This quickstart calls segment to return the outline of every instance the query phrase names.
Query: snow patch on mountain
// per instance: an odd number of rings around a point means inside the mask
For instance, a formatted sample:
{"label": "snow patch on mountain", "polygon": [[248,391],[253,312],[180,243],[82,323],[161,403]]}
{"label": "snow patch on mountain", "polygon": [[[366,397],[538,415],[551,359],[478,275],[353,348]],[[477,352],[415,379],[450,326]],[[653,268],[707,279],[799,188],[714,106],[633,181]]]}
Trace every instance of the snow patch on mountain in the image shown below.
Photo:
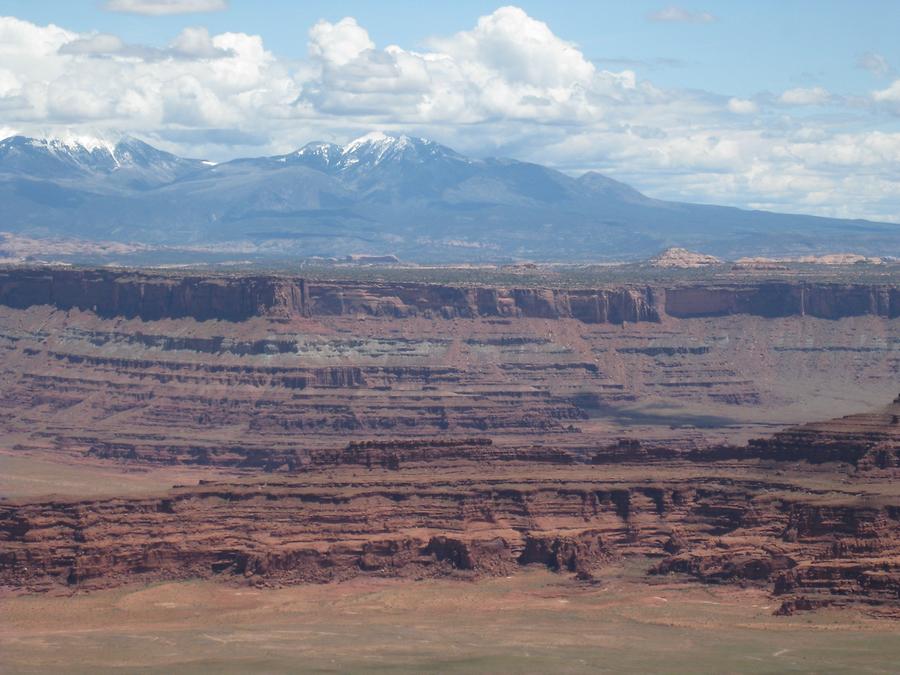
{"label": "snow patch on mountain", "polygon": [[387,149],[393,146],[400,147],[404,147],[408,144],[410,139],[406,136],[393,137],[378,131],[374,131],[359,137],[351,141],[343,147],[342,154],[346,155],[356,152],[361,148],[365,146],[377,146],[384,149]]}
{"label": "snow patch on mountain", "polygon": [[[39,138],[32,138],[24,139],[31,147],[51,153],[58,154],[68,154],[73,156],[85,153],[89,155],[99,152],[115,158],[118,140],[114,141],[105,137],[65,132],[58,135],[51,135]],[[3,140],[5,142],[24,137],[14,137]]]}

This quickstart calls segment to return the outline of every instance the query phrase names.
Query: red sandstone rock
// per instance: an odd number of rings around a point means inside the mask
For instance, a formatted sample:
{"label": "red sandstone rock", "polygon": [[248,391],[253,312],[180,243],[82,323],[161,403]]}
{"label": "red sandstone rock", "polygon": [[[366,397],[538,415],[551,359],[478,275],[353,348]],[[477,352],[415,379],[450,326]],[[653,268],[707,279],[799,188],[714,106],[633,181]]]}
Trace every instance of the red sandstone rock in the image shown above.
{"label": "red sandstone rock", "polygon": [[[605,429],[612,404],[652,401],[759,411],[758,420],[788,400],[797,374],[822,366],[822,388],[850,379],[877,388],[896,385],[897,287],[793,282],[579,289],[459,287],[431,284],[322,282],[273,276],[199,278],[109,271],[19,270],[0,273],[0,428],[28,448],[136,466],[158,463],[227,467],[236,477],[142,498],[79,499],[71,496],[0,503],[0,583],[17,588],[112,586],[133,579],[212,577],[263,583],[340,580],[357,575],[423,576],[508,574],[520,565],[539,564],[589,580],[614,556],[657,555],[659,573],[684,572],[707,582],[766,584],[790,611],[838,602],[896,604],[900,586],[900,502],[882,486],[898,471],[898,400],[884,410],[790,429],[750,443],[706,443],[700,430],[662,428],[654,438],[623,438],[621,429]],[[829,488],[809,489],[808,473]]]}

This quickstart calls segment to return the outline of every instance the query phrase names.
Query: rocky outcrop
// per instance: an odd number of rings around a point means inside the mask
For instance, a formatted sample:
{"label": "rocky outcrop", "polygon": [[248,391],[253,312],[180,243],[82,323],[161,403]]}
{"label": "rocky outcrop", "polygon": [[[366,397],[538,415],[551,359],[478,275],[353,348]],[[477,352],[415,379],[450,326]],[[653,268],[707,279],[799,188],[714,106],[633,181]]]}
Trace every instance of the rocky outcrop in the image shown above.
{"label": "rocky outcrop", "polygon": [[524,547],[518,558],[519,564],[542,564],[554,571],[566,571],[576,573],[580,578],[587,579],[592,578],[591,568],[596,567],[597,563],[611,557],[612,552],[603,545],[601,532],[587,529],[568,534],[562,533],[552,533],[530,534],[526,537]]}
{"label": "rocky outcrop", "polygon": [[651,267],[670,268],[680,268],[684,269],[714,266],[723,264],[723,260],[711,255],[694,252],[680,247],[671,247],[650,259],[648,263]]}
{"label": "rocky outcrop", "polygon": [[781,603],[778,613],[791,613],[798,610],[855,603],[884,607],[886,611],[897,612],[900,596],[900,506],[895,499],[879,504],[869,499],[848,495],[825,498],[812,495],[777,498],[761,495],[752,498],[742,512],[736,525],[711,540],[697,541],[663,560],[654,570],[661,574],[676,572],[688,574],[706,582],[754,582],[768,584]]}
{"label": "rocky outcrop", "polygon": [[869,413],[846,416],[838,419],[791,428],[767,438],[752,439],[749,444],[748,453],[753,456],[780,461],[794,461],[801,460],[814,463],[831,462],[842,462],[854,465],[859,470],[893,469],[900,466],[900,395],[890,405]]}
{"label": "rocky outcrop", "polygon": [[789,282],[751,283],[723,286],[621,287],[590,289],[475,287],[417,283],[378,283],[326,282],[283,276],[184,276],[101,270],[41,269],[13,269],[0,273],[0,304],[20,309],[38,305],[90,311],[104,317],[137,317],[146,321],[188,317],[198,320],[242,321],[257,316],[280,318],[315,316],[347,316],[453,318],[502,317],[559,319],[572,318],[589,324],[657,322],[666,316],[685,318],[746,314],[768,317],[801,316],[835,319],[849,316],[872,315],[894,318],[900,316],[900,288],[890,285]]}

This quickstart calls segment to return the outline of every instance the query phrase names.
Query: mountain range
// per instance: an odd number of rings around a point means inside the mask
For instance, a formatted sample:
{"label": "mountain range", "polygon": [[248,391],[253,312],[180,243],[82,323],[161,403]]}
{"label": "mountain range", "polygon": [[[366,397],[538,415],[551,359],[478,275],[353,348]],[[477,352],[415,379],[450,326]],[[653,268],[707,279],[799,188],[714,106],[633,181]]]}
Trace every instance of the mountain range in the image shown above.
{"label": "mountain range", "polygon": [[248,250],[282,256],[341,256],[355,253],[394,254],[405,260],[428,262],[531,260],[586,261],[641,259],[674,245],[728,258],[751,255],[817,254],[838,251],[900,256],[900,224],[783,214],[652,199],[627,185],[592,171],[575,177],[541,165],[509,159],[467,157],[431,140],[371,133],[344,145],[314,142],[292,153],[217,163],[179,157],[131,137],[112,144],[92,139],[39,139],[16,136],[0,141],[0,230],[33,237],[67,237],[81,240],[136,243],[153,246]]}

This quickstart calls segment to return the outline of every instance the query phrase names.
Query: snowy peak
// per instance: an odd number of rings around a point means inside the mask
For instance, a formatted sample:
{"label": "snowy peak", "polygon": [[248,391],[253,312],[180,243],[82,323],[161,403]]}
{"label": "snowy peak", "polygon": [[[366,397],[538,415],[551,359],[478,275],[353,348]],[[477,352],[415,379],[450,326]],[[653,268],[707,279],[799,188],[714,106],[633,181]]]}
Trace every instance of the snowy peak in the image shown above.
{"label": "snowy peak", "polygon": [[321,157],[327,160],[332,161],[342,155],[343,149],[341,146],[332,143],[324,142],[311,142],[299,150],[295,154],[298,156]]}
{"label": "snowy peak", "polygon": [[183,159],[173,154],[158,149],[136,138],[127,136],[122,139],[112,148],[111,153],[120,166],[131,166],[148,168],[157,165],[168,165],[187,162],[193,164],[198,160]]}
{"label": "snowy peak", "polygon": [[405,146],[409,144],[411,140],[406,136],[391,136],[379,131],[375,131],[366,134],[351,141],[341,149],[343,154],[352,154],[363,148],[371,148],[375,147],[383,149],[387,149],[393,146]]}
{"label": "snowy peak", "polygon": [[440,147],[434,142],[421,138],[415,138],[404,135],[395,136],[376,131],[366,134],[351,141],[341,149],[343,155],[354,155],[374,153],[381,157],[391,153],[397,153],[409,150],[425,149],[433,146]]}
{"label": "snowy peak", "polygon": [[181,158],[153,147],[135,138],[126,136],[115,142],[104,138],[88,136],[64,135],[55,137],[37,138],[14,136],[0,141],[0,173],[14,173],[48,179],[92,178],[101,180],[112,177],[133,187],[144,188],[165,183],[203,166],[200,161]]}
{"label": "snowy peak", "polygon": [[12,171],[33,175],[44,175],[48,173],[55,176],[64,177],[97,172],[108,172],[114,170],[119,164],[115,155],[115,146],[109,142],[87,137],[33,138],[14,136],[0,142],[0,171]]}
{"label": "snowy peak", "polygon": [[422,164],[437,159],[442,159],[465,163],[472,162],[451,149],[429,140],[402,135],[390,135],[380,132],[372,132],[353,140],[343,146],[325,142],[312,142],[292,153],[271,158],[277,162],[285,164],[302,164],[321,171],[332,172],[361,171],[394,164]]}
{"label": "snowy peak", "polygon": [[66,134],[58,137],[51,137],[39,139],[35,138],[27,139],[28,143],[33,147],[55,153],[66,153],[75,155],[87,153],[92,154],[96,153],[110,155],[114,155],[115,144],[107,139],[91,136]]}
{"label": "snowy peak", "polygon": [[437,158],[452,159],[465,162],[465,158],[449,148],[423,138],[416,138],[404,135],[395,136],[375,131],[355,139],[342,148],[343,164],[348,167],[356,164],[377,165],[387,161],[404,160],[414,162],[423,162]]}
{"label": "snowy peak", "polygon": [[326,142],[311,142],[290,155],[275,157],[276,161],[286,163],[301,163],[317,170],[324,171],[335,168],[340,162],[342,155],[342,148],[338,145]]}
{"label": "snowy peak", "polygon": [[0,149],[7,151],[18,150],[23,151],[30,149],[35,152],[41,152],[60,155],[76,155],[97,153],[111,155],[116,144],[108,140],[89,136],[64,135],[41,138],[35,138],[23,136],[13,136],[0,141]]}
{"label": "snowy peak", "polygon": [[75,166],[80,166],[87,170],[108,169],[119,165],[121,161],[129,156],[128,150],[140,141],[133,139],[124,139],[116,143],[104,138],[86,136],[67,135],[58,137],[35,138],[15,136],[0,141],[0,158],[21,157],[48,157]]}

